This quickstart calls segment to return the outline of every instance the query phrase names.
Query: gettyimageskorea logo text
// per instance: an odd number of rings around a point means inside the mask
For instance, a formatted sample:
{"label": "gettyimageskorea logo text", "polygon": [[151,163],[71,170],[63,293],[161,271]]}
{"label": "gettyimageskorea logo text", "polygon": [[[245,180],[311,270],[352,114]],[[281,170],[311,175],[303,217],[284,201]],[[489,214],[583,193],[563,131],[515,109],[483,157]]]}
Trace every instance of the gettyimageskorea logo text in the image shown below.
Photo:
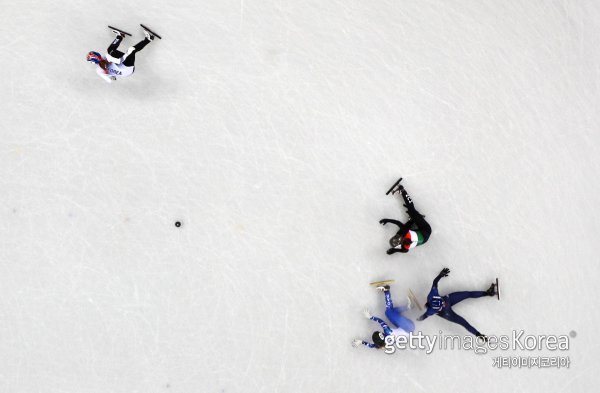
{"label": "gettyimageskorea logo text", "polygon": [[438,335],[425,335],[421,332],[411,333],[407,335],[389,335],[385,337],[385,353],[392,354],[399,350],[423,350],[429,355],[435,350],[459,350],[472,351],[477,354],[485,354],[491,351],[500,350],[505,351],[509,350],[522,351],[568,351],[570,346],[569,335],[527,335],[524,330],[513,331],[511,335],[490,335],[485,338],[471,335],[445,335],[440,331]]}

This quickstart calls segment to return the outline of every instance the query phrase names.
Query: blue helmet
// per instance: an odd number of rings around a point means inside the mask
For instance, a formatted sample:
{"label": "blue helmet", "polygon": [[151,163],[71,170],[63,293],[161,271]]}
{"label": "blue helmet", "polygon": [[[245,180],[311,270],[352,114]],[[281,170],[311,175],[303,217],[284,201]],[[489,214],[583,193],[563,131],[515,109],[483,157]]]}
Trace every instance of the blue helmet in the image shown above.
{"label": "blue helmet", "polygon": [[103,59],[100,53],[92,51],[90,51],[87,55],[86,60],[90,62],[92,62],[96,64],[99,64],[102,59]]}

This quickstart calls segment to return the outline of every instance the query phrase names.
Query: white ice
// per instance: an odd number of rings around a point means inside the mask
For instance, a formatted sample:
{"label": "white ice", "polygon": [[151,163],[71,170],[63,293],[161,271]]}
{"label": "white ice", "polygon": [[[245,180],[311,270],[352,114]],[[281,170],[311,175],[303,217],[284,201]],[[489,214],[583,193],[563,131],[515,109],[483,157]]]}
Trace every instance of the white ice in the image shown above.
{"label": "white ice", "polygon": [[[239,392],[591,392],[600,384],[597,336],[600,220],[600,108],[600,3],[594,0],[426,1],[390,0],[317,0],[29,1],[0,0],[0,391],[24,393]],[[484,289],[496,277],[501,278],[502,300],[478,299],[455,308],[485,334],[507,334],[518,328],[530,334],[576,334],[569,351],[549,355],[571,357],[570,369],[495,369],[491,363],[497,352],[479,356],[470,351],[404,352],[391,356],[366,348],[351,348],[352,338],[369,338],[376,326],[360,315],[365,306],[382,315],[383,297],[367,285],[370,281],[394,278],[393,293],[398,303],[410,286],[423,301],[435,274],[446,265],[453,271],[440,285],[442,293],[463,289]],[[89,50],[104,51],[113,37],[106,24],[118,26],[135,34],[124,43],[129,46],[142,38],[141,22],[164,36],[138,54],[134,76],[110,85],[99,78],[84,57]],[[435,228],[429,243],[406,255],[385,255],[392,228],[378,225],[380,217],[406,219],[399,200],[383,194],[400,174],[416,205]],[[425,333],[463,334],[462,328],[434,316],[416,326]]]}

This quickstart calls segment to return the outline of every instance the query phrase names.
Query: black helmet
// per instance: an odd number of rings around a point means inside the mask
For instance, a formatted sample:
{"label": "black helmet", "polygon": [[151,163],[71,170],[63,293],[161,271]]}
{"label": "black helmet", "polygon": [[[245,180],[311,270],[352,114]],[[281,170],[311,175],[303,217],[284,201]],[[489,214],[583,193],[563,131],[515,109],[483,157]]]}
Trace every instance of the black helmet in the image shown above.
{"label": "black helmet", "polygon": [[385,346],[385,337],[383,333],[379,331],[375,331],[372,335],[372,339],[374,343],[377,348],[380,348]]}

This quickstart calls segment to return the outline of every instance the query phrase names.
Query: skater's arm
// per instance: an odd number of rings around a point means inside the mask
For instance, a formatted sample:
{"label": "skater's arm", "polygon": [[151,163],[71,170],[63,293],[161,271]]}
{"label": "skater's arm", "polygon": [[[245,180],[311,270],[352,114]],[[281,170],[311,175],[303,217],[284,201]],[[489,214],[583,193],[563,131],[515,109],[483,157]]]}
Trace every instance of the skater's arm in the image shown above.
{"label": "skater's arm", "polygon": [[422,321],[424,320],[430,316],[438,313],[439,312],[430,307],[428,307],[425,312],[424,314],[417,318],[418,321]]}
{"label": "skater's arm", "polygon": [[[417,318],[418,321],[422,321],[429,317],[430,316],[435,314],[439,312],[440,311],[435,309],[431,307],[430,308],[429,301],[426,305],[426,310],[424,314]],[[438,293],[437,288],[433,288],[428,296],[429,300],[433,295],[438,296]]]}
{"label": "skater's arm", "polygon": [[392,223],[392,224],[396,225],[401,228],[404,224],[401,222],[397,220],[392,219],[388,219],[384,218],[379,221],[380,224],[384,225],[388,223]]}
{"label": "skater's arm", "polygon": [[109,76],[105,74],[100,74],[100,75],[106,82],[111,83],[113,83],[111,82],[117,79],[113,76]]}
{"label": "skater's arm", "polygon": [[432,290],[435,288],[437,289],[437,287],[439,280],[443,277],[447,277],[450,272],[450,269],[446,268],[444,268],[433,281]]}
{"label": "skater's arm", "polygon": [[370,348],[376,348],[376,347],[374,343],[370,343],[365,341],[362,341],[362,344]]}
{"label": "skater's arm", "polygon": [[387,324],[381,319],[377,317],[372,315],[368,308],[363,310],[363,315],[368,319],[379,323],[383,329],[384,333],[388,334],[392,331],[391,330]]}
{"label": "skater's arm", "polygon": [[370,319],[380,324],[381,327],[383,328],[384,332],[389,331],[391,331],[390,327],[386,324],[386,322],[379,318],[375,316],[372,316]]}
{"label": "skater's arm", "polygon": [[425,313],[418,318],[417,319],[418,321],[422,321],[429,317],[430,316],[435,314],[440,311],[435,309],[430,306],[430,301],[434,298],[439,298],[439,293],[437,287],[437,281],[439,281],[440,276],[438,275],[434,281],[434,282],[430,291],[427,297],[426,309]]}
{"label": "skater's arm", "polygon": [[113,80],[115,80],[117,79],[113,76],[109,76],[102,68],[98,67],[97,70],[97,74],[101,77],[108,83],[112,83]]}
{"label": "skater's arm", "polygon": [[357,347],[360,345],[362,345],[366,346],[370,348],[376,348],[375,344],[364,341],[360,339],[356,339],[352,341],[352,346],[356,348]]}

